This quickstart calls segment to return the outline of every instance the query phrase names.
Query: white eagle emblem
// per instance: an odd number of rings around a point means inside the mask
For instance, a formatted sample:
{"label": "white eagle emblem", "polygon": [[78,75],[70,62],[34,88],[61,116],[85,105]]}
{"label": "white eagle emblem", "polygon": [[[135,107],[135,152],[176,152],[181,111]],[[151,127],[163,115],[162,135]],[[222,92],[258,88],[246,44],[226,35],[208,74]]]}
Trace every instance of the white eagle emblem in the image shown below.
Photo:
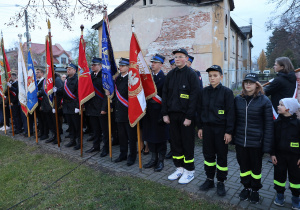
{"label": "white eagle emblem", "polygon": [[136,76],[136,73],[132,74],[134,73],[131,71],[128,73],[129,87],[132,88],[130,87],[136,85],[139,80],[139,78],[134,76]]}

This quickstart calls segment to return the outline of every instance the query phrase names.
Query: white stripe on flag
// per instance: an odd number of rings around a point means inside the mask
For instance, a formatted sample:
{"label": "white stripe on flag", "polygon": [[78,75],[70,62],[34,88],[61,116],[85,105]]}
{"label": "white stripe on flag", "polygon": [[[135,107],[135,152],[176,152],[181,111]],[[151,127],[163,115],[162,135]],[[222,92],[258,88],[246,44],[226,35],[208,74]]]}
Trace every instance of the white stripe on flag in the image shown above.
{"label": "white stripe on flag", "polygon": [[141,107],[142,111],[144,112],[146,108],[146,101],[144,92],[143,87],[142,89],[138,95],[137,94],[137,98]]}

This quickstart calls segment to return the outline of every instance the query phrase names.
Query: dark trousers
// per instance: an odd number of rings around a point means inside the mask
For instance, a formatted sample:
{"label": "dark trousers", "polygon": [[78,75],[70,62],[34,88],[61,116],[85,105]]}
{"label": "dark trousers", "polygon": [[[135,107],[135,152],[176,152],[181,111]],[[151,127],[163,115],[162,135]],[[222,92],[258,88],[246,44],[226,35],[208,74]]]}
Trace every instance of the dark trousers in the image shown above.
{"label": "dark trousers", "polygon": [[167,143],[166,141],[164,142],[158,143],[154,143],[148,142],[148,145],[150,152],[155,153],[157,153],[164,157],[165,157],[167,149]]}
{"label": "dark trousers", "polygon": [[130,160],[136,161],[137,149],[137,128],[136,126],[132,128],[129,124],[129,122],[118,122],[117,124],[119,137],[120,147],[120,157],[126,157],[128,152],[128,142],[129,144],[129,150],[130,150],[128,158]]}
{"label": "dark trousers", "polygon": [[274,165],[274,188],[277,192],[278,193],[284,193],[285,189],[285,185],[287,177],[287,172],[289,177],[290,189],[291,191],[293,196],[299,197],[300,193],[300,169],[297,163],[299,159],[299,155],[290,153],[278,153],[280,154],[276,154],[277,161],[277,165]]}
{"label": "dark trousers", "polygon": [[48,111],[50,112],[43,112],[43,113],[45,117],[46,123],[48,128],[51,132],[52,134],[56,135],[57,131],[56,133],[56,126],[55,117],[53,113],[51,112],[53,111]]}
{"label": "dark trousers", "polygon": [[16,104],[15,104],[11,106],[13,118],[14,130],[16,131],[20,131],[22,130],[22,126],[23,126],[20,114],[21,114],[20,111],[20,105]]}
{"label": "dark trousers", "polygon": [[[21,105],[20,107],[21,117],[22,119],[24,131],[25,134],[28,134],[27,119],[26,115],[24,113],[21,109]],[[28,113],[29,119],[29,125],[30,133],[33,134],[33,122],[34,120],[33,117],[34,119],[33,115]]]}
{"label": "dark trousers", "polygon": [[192,122],[190,126],[184,126],[183,123],[185,119],[185,114],[181,113],[172,113],[169,115],[170,119],[170,129],[171,147],[173,158],[174,165],[177,167],[183,167],[187,170],[191,171],[195,169],[194,162],[194,153],[195,141],[194,136],[195,131],[194,120],[192,120]]}
{"label": "dark trousers", "polygon": [[203,148],[204,162],[204,166],[207,178],[212,179],[214,179],[216,171],[216,167],[217,168],[217,172],[216,176],[217,180],[222,182],[227,179],[227,175],[228,171],[227,162],[228,146],[229,145],[225,144],[224,138],[225,132],[225,127],[221,126],[211,126],[205,125],[203,128]]}
{"label": "dark trousers", "polygon": [[237,145],[236,146],[236,152],[237,160],[240,166],[240,172],[241,182],[244,186],[246,188],[250,188],[254,191],[258,191],[262,186],[261,182],[262,158],[263,153],[261,148],[256,148],[244,147]]}
{"label": "dark trousers", "polygon": [[79,140],[80,136],[80,115],[78,114],[66,114],[67,121],[69,126],[70,132],[71,141],[73,139],[74,139],[78,138]]}
{"label": "dark trousers", "polygon": [[109,150],[109,145],[108,126],[108,118],[107,114],[101,114],[101,116],[89,116],[90,124],[92,127],[94,139],[93,143],[93,147],[101,149],[100,148],[101,139],[102,139],[104,144],[102,149],[108,152]]}
{"label": "dark trousers", "polygon": [[49,128],[47,120],[47,113],[46,115],[44,111],[41,111],[40,113],[40,117],[39,121],[41,121],[41,126],[40,130],[41,128],[41,133],[44,135],[48,135],[49,133]]}

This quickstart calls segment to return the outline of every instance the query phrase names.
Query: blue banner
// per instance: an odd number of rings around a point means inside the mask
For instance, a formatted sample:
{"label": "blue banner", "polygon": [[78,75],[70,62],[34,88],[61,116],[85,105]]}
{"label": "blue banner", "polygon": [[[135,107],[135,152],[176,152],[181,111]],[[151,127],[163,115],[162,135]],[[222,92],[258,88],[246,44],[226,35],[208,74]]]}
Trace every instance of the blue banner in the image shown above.
{"label": "blue banner", "polygon": [[103,20],[102,31],[102,78],[103,88],[109,91],[111,96],[114,92],[114,86],[113,77],[117,72],[117,67],[115,61],[112,47],[109,35],[107,28],[107,24],[105,20]]}
{"label": "blue banner", "polygon": [[29,113],[31,113],[32,114],[35,109],[38,105],[38,101],[37,92],[38,92],[37,85],[36,76],[32,59],[30,51],[28,51],[28,56],[27,75],[27,86],[28,90],[27,95],[27,106]]}

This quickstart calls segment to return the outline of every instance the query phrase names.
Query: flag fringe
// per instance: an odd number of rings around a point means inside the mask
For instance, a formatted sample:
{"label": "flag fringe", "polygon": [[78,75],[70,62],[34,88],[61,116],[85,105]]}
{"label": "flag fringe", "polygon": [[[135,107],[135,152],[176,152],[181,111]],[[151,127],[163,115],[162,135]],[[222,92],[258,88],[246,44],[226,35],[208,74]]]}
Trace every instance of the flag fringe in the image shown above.
{"label": "flag fringe", "polygon": [[93,92],[80,101],[80,110],[82,105],[93,97],[95,96],[95,92]]}
{"label": "flag fringe", "polygon": [[[145,111],[132,123],[131,124],[129,120],[130,125],[132,128],[136,126],[136,125],[140,120],[141,119],[143,118],[146,113],[146,108]],[[129,116],[128,117],[129,119]]]}
{"label": "flag fringe", "polygon": [[33,107],[30,111],[27,107],[29,113],[32,114],[34,112],[38,105],[38,101]]}

